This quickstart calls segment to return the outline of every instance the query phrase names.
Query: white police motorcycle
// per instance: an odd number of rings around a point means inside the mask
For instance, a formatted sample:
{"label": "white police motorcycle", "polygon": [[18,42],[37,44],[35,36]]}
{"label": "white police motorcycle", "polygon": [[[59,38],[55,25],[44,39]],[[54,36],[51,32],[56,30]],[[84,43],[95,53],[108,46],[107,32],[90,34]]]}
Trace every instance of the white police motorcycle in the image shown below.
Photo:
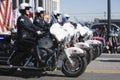
{"label": "white police motorcycle", "polygon": [[[80,40],[86,43],[90,45],[88,46],[90,46],[92,50],[91,50],[93,55],[92,56],[92,60],[96,59],[97,57],[101,55],[102,49],[102,43],[101,42],[97,40],[93,40],[92,37],[93,39],[93,32],[87,27],[83,25],[76,19],[76,20],[78,23],[78,25],[77,26],[81,36],[80,36],[79,40]],[[83,40],[81,40],[81,39],[82,39]]]}
{"label": "white police motorcycle", "polygon": [[[85,54],[83,50],[76,47],[65,47],[65,42],[67,42],[68,36],[68,35],[65,30],[61,29],[61,27],[58,23],[54,23],[50,28],[50,32],[47,32],[44,34],[41,33],[38,37],[37,49],[37,53],[36,53],[41,59],[42,63],[40,64],[35,55],[35,53],[33,49],[26,49],[25,54],[21,53],[16,55],[14,47],[12,48],[13,50],[8,53],[5,53],[3,54],[7,56],[5,57],[3,55],[2,59],[5,58],[5,59],[0,62],[0,73],[3,74],[13,74],[19,67],[22,70],[36,70],[41,72],[48,71],[53,71],[57,68],[59,68],[66,76],[71,77],[77,77],[81,75],[86,69],[87,63],[85,56]],[[0,38],[5,40],[4,36],[3,36]],[[40,39],[39,37],[40,35]]]}
{"label": "white police motorcycle", "polygon": [[87,64],[89,64],[91,62],[92,58],[91,48],[87,43],[83,42],[79,42],[78,37],[79,39],[80,33],[78,27],[79,24],[73,23],[74,22],[70,22],[66,19],[65,15],[62,14],[62,18],[63,22],[61,23],[64,23],[62,27],[63,29],[69,33],[71,38],[70,37],[69,42],[70,46],[78,47],[79,48],[83,50],[84,50],[84,51],[86,54]]}

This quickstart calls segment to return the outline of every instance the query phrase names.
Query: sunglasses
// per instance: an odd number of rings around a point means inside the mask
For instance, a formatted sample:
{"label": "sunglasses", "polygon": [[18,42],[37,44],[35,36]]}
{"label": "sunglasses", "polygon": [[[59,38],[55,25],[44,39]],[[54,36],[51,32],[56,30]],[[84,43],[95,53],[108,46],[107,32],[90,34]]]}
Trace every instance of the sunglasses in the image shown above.
{"label": "sunglasses", "polygon": [[60,14],[57,14],[57,16],[60,16]]}
{"label": "sunglasses", "polygon": [[39,12],[42,14],[45,12],[43,11]]}
{"label": "sunglasses", "polygon": [[29,10],[30,10],[31,7],[27,7],[24,9]]}

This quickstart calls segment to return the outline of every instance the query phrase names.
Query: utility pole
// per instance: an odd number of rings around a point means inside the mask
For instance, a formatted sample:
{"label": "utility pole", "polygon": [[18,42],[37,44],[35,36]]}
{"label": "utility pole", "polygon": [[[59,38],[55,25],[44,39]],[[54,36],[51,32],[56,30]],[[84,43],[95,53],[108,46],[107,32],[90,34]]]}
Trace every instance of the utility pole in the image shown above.
{"label": "utility pole", "polygon": [[109,11],[107,13],[108,17],[107,15],[108,20],[108,24],[107,33],[107,38],[111,37],[110,36],[110,32],[111,20],[111,0],[107,0],[107,9],[108,7],[107,11]]}

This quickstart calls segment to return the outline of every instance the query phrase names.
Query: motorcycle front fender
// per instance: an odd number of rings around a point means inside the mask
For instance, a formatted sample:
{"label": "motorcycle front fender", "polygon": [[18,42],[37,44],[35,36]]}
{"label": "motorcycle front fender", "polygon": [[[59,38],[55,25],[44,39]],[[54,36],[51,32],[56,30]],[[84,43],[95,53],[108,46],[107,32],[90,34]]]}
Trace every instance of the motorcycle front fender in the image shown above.
{"label": "motorcycle front fender", "polygon": [[102,42],[98,40],[93,40],[99,44],[102,44]]}
{"label": "motorcycle front fender", "polygon": [[88,43],[80,42],[75,44],[74,45],[74,46],[80,48],[85,49],[88,48],[86,49],[90,48],[90,47]]}
{"label": "motorcycle front fender", "polygon": [[66,55],[72,66],[73,64],[74,66],[74,63],[72,59],[71,58],[72,55],[76,55],[76,54],[80,56],[80,57],[84,57],[85,56],[85,52],[81,49],[77,47],[72,47],[64,49]]}
{"label": "motorcycle front fender", "polygon": [[90,44],[94,45],[98,45],[98,42],[94,40],[88,40],[84,42]]}
{"label": "motorcycle front fender", "polygon": [[81,56],[85,56],[85,53],[83,49],[76,47],[69,47],[71,48],[67,48],[64,50],[67,55],[81,54],[79,55]]}

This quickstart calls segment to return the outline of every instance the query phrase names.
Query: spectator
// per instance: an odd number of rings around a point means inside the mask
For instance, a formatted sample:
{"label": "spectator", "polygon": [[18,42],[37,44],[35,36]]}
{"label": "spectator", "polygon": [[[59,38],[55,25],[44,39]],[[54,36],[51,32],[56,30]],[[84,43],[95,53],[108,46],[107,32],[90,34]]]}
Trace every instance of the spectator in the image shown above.
{"label": "spectator", "polygon": [[106,40],[106,44],[104,52],[106,52],[110,54],[112,53],[112,49],[113,43],[112,42],[112,38],[108,38],[108,40]]}
{"label": "spectator", "polygon": [[103,28],[102,35],[101,35],[103,38],[103,46],[107,45],[106,44],[107,34],[107,25],[104,25]]}
{"label": "spectator", "polygon": [[49,29],[49,25],[44,19],[45,10],[41,7],[37,7],[35,13],[36,13],[35,18],[33,22],[33,24],[39,28],[39,30],[44,32],[49,31],[48,27]]}
{"label": "spectator", "polygon": [[101,37],[101,31],[97,26],[96,29],[94,33],[93,32],[93,36],[95,36],[98,37],[96,36]]}
{"label": "spectator", "polygon": [[116,55],[117,51],[118,43],[117,37],[118,38],[117,36],[113,36],[112,39],[113,47],[112,45],[113,49],[113,53],[115,53]]}

